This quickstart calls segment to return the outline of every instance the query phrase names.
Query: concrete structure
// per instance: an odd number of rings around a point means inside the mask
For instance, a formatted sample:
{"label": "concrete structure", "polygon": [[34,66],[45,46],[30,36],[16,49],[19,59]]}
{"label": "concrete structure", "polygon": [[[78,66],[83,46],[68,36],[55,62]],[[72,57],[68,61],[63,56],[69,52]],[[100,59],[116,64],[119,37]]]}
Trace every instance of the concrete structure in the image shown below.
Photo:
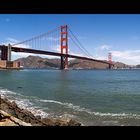
{"label": "concrete structure", "polygon": [[8,61],[4,60],[0,60],[0,68],[6,68],[7,64],[5,63]]}
{"label": "concrete structure", "polygon": [[19,69],[20,67],[20,62],[16,62],[3,60],[0,60],[0,68],[5,69]]}

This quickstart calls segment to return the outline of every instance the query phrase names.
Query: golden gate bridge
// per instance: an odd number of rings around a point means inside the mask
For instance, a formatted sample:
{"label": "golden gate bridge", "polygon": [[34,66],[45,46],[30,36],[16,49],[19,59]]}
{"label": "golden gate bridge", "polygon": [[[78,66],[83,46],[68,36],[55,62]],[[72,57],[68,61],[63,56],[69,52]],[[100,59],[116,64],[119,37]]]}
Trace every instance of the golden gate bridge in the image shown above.
{"label": "golden gate bridge", "polygon": [[[23,53],[27,53],[38,54],[54,56],[60,57],[61,60],[60,69],[68,69],[68,58],[73,58],[85,60],[93,61],[102,63],[107,64],[109,69],[113,67],[114,66],[112,62],[112,56],[110,52],[108,55],[108,60],[99,60],[94,58],[81,43],[78,38],[67,25],[65,25],[57,28],[48,32],[24,41],[6,45],[0,45],[1,55],[1,61],[10,62],[12,62],[11,59],[12,52]],[[78,53],[74,52],[78,49]],[[83,52],[79,54],[79,51]],[[71,51],[72,49],[72,53]]]}

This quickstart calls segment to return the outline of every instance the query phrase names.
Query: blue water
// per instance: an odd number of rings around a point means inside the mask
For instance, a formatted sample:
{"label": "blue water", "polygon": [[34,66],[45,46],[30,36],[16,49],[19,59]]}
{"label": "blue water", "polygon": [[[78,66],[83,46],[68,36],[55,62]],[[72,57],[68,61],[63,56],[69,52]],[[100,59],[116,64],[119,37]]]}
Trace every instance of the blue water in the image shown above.
{"label": "blue water", "polygon": [[6,97],[17,102],[20,107],[26,108],[32,111],[37,115],[41,115],[43,117],[60,117],[67,118],[67,117],[75,119],[79,121],[85,125],[140,125],[140,70],[70,70],[66,71],[54,70],[28,70],[12,71],[0,70],[0,93],[2,97]]}

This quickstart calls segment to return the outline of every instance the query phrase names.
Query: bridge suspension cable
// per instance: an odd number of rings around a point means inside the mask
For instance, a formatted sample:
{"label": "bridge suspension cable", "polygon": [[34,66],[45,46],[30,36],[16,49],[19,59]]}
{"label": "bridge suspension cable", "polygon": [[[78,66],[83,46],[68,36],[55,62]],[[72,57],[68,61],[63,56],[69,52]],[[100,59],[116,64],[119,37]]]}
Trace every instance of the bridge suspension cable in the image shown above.
{"label": "bridge suspension cable", "polygon": [[50,34],[55,32],[59,30],[61,28],[59,27],[53,30],[48,31],[48,32],[42,34],[31,38],[17,43],[11,45],[14,46],[22,44],[36,40],[44,37],[49,35]]}
{"label": "bridge suspension cable", "polygon": [[83,53],[89,57],[92,57],[93,59],[93,57],[85,48],[81,43],[78,38],[77,36],[76,38],[76,36],[68,26],[69,34],[70,32],[69,36],[73,42]]}

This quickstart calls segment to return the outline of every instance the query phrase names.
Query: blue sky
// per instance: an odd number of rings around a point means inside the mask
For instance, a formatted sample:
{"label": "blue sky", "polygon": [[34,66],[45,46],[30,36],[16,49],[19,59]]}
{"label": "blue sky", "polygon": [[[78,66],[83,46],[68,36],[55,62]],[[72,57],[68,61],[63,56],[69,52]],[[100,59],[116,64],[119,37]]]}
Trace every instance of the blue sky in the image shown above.
{"label": "blue sky", "polygon": [[[10,41],[11,39],[15,40],[22,41],[45,32],[46,32],[59,26],[67,24],[76,35],[84,46],[95,58],[100,59],[107,59],[108,52],[112,52],[113,61],[120,61],[130,65],[136,64],[140,64],[140,14],[0,14],[0,40],[1,44]],[[17,58],[21,55],[17,55],[14,53],[13,59]]]}

